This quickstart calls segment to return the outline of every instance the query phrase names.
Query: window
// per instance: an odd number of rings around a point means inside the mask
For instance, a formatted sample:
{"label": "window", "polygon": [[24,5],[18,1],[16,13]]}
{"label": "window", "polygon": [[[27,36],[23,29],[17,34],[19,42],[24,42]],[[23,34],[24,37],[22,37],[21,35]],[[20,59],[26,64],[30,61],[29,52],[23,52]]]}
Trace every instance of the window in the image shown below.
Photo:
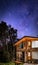
{"label": "window", "polygon": [[21,43],[19,46],[19,48],[23,48],[23,44]]}
{"label": "window", "polygon": [[32,59],[38,59],[38,52],[32,52]]}
{"label": "window", "polygon": [[28,43],[28,46],[31,46],[30,40]]}
{"label": "window", "polygon": [[37,48],[38,46],[38,41],[32,41],[32,48]]}
{"label": "window", "polygon": [[22,52],[17,52],[16,56],[17,54],[17,59],[18,61],[22,61],[22,55],[23,57]]}
{"label": "window", "polygon": [[28,52],[28,57],[30,57],[30,52]]}

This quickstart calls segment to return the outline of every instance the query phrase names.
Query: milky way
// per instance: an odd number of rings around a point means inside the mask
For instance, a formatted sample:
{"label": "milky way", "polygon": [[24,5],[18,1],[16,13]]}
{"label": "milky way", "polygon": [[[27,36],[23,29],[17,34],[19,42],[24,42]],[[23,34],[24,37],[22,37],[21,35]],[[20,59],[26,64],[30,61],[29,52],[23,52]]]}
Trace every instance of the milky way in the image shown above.
{"label": "milky way", "polygon": [[7,22],[8,26],[9,24],[13,25],[11,26],[18,30],[18,37],[20,38],[26,35],[27,36],[37,36],[38,34],[38,0],[0,0],[0,22],[2,20],[6,22]]}

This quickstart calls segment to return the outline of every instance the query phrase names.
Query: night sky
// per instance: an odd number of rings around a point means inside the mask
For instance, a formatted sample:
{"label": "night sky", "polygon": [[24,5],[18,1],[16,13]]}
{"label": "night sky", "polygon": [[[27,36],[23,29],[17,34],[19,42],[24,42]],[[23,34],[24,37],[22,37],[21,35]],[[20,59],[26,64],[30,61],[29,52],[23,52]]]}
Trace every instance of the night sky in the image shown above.
{"label": "night sky", "polygon": [[7,22],[8,26],[9,24],[13,26],[11,27],[13,27],[19,31],[17,31],[18,33],[18,37],[20,38],[24,36],[37,36],[38,34],[38,0],[0,0],[0,23],[3,19],[3,21]]}

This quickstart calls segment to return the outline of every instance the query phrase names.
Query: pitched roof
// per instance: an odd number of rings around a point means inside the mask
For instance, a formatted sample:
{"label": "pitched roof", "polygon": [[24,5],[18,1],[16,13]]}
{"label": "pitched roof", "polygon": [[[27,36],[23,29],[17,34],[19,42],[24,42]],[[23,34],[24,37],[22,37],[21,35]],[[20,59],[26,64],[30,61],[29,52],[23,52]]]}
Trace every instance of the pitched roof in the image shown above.
{"label": "pitched roof", "polygon": [[13,45],[16,46],[27,40],[27,41],[31,40],[30,41],[38,40],[38,37],[29,36],[25,36],[23,37]]}

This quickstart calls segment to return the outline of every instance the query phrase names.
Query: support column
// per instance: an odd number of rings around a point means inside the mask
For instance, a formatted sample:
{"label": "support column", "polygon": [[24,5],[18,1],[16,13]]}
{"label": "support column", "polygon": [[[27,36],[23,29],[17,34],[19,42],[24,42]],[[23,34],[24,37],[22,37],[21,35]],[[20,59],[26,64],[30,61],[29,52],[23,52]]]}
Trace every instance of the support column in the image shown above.
{"label": "support column", "polygon": [[27,59],[29,63],[32,62],[32,53],[31,48],[32,50],[32,45],[31,41],[28,41],[27,48]]}
{"label": "support column", "polygon": [[23,63],[24,61],[24,52],[22,52],[23,56]]}
{"label": "support column", "polygon": [[25,42],[25,46],[24,57],[24,62],[27,62],[27,39]]}

